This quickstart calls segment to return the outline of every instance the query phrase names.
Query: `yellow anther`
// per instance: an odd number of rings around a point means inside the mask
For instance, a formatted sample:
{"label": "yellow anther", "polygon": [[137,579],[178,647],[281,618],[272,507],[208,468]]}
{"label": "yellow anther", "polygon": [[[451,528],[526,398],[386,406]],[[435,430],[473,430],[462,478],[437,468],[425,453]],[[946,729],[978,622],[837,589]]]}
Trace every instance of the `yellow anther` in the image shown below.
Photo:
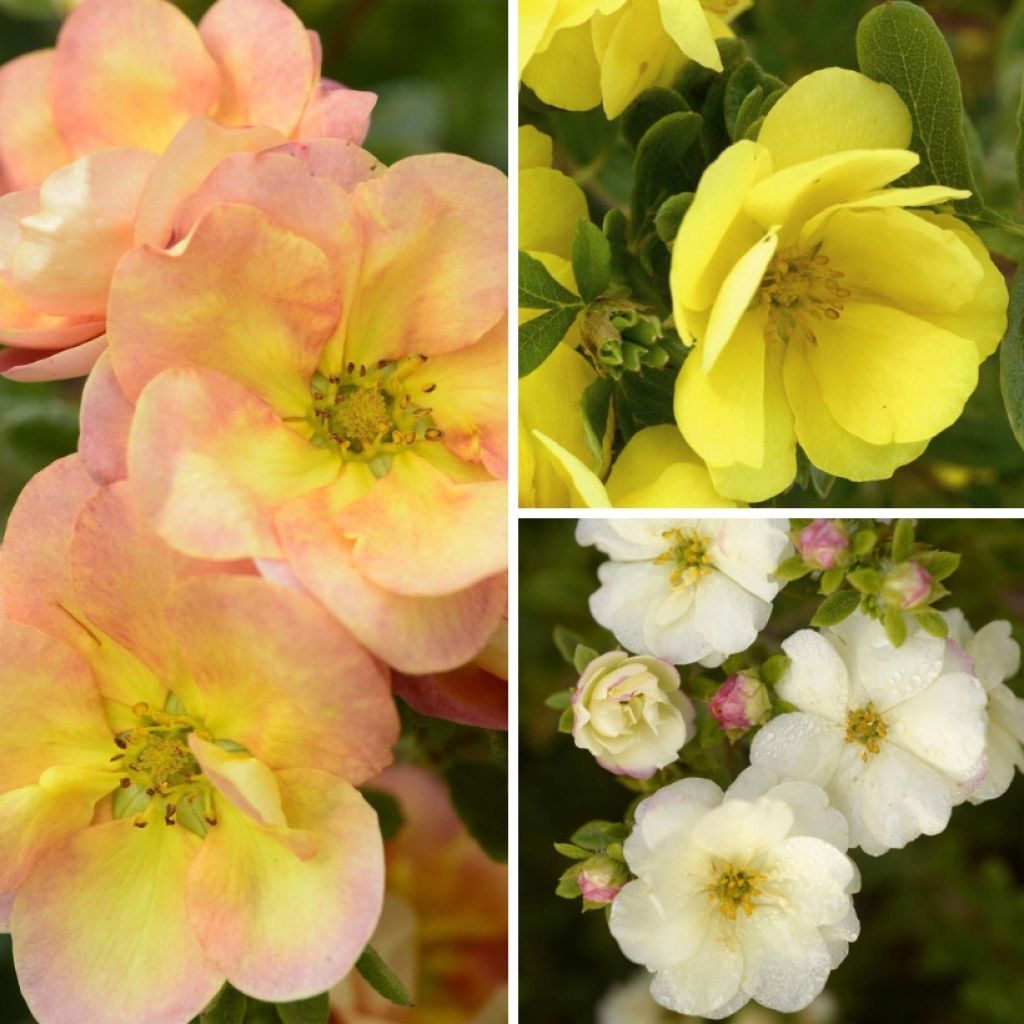
{"label": "yellow anther", "polygon": [[867,762],[869,754],[876,754],[880,752],[879,740],[885,739],[887,735],[887,727],[882,717],[873,704],[869,703],[862,708],[848,711],[845,739],[848,743],[858,742],[865,748],[861,756],[863,761]]}
{"label": "yellow anther", "polygon": [[662,537],[671,543],[669,548],[654,560],[656,564],[674,563],[675,567],[670,577],[671,585],[675,588],[691,585],[711,572],[711,557],[708,550],[711,540],[694,529],[687,532],[679,528],[674,528],[663,532]]}
{"label": "yellow anther", "polygon": [[737,868],[727,863],[719,872],[717,880],[707,890],[709,901],[718,903],[719,912],[731,921],[736,919],[738,907],[742,909],[748,918],[752,915],[756,907],[754,901],[762,892],[760,885],[767,881],[767,876],[759,872]]}

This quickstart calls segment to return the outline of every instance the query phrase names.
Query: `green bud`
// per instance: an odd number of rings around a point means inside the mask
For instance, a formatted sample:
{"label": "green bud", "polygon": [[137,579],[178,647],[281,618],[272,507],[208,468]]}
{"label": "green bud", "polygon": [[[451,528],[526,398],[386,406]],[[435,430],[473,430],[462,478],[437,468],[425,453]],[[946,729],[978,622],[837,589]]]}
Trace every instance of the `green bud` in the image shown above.
{"label": "green bud", "polygon": [[660,368],[666,365],[669,359],[668,352],[659,345],[655,345],[645,351],[641,361],[644,365],[653,368]]}
{"label": "green bud", "polygon": [[640,369],[640,357],[645,353],[645,349],[641,346],[630,342],[624,342],[621,348],[622,354],[622,364],[625,370],[635,372]]}

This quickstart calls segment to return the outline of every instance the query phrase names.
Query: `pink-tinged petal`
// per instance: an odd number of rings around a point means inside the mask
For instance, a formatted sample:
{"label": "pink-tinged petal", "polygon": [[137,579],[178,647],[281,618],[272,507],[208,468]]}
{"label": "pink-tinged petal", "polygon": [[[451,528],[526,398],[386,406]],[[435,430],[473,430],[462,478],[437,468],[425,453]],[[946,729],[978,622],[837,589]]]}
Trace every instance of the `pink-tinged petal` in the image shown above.
{"label": "pink-tinged petal", "polygon": [[505,730],[508,726],[508,682],[471,663],[446,673],[424,676],[395,676],[395,692],[417,712],[476,727]]}
{"label": "pink-tinged petal", "polygon": [[4,125],[0,137],[0,181],[10,190],[31,188],[40,184],[48,174],[68,161],[72,157],[54,124],[51,102],[54,62],[54,50],[40,50],[11,60],[0,69],[0,124]]}
{"label": "pink-tinged petal", "polygon": [[346,333],[346,358],[362,364],[413,353],[435,354],[462,348],[480,339],[502,318],[507,308],[507,178],[495,169],[462,157],[443,154],[413,157],[396,163],[383,174],[355,187],[352,200],[361,216],[365,238],[357,303],[351,314]]}
{"label": "pink-tinged petal", "polygon": [[114,148],[86,156],[53,172],[40,187],[38,211],[20,220],[21,240],[11,264],[11,280],[26,303],[49,314],[101,317],[105,313],[111,280],[118,261],[132,245],[138,199],[157,158],[142,149]]}
{"label": "pink-tinged petal", "polygon": [[377,102],[377,94],[350,89],[325,79],[316,88],[294,133],[295,138],[329,137],[341,139],[361,145],[369,129],[371,114]]}
{"label": "pink-tinged petal", "polygon": [[43,314],[27,306],[14,287],[4,279],[0,277],[0,345],[7,345],[31,352],[42,353],[42,358],[48,358],[52,353],[84,343],[102,334],[105,328],[104,321],[93,318],[59,317]]}
{"label": "pink-tinged petal", "polygon": [[377,923],[383,899],[384,871],[383,846],[376,814],[355,789],[333,775],[318,770],[306,769],[277,772],[285,815],[291,828],[309,831],[316,840],[315,853],[301,860],[279,832],[257,825],[221,799],[217,801],[219,824],[208,832],[188,878],[187,900],[190,920],[202,946],[236,988],[267,1001],[290,1001],[312,996],[332,986],[352,968]]}
{"label": "pink-tinged petal", "polygon": [[9,270],[14,256],[22,239],[20,224],[21,219],[38,212],[40,200],[38,189],[33,188],[20,191],[13,191],[0,196],[0,274]]}
{"label": "pink-tinged petal", "polygon": [[430,358],[408,376],[409,391],[437,385],[421,399],[433,409],[432,418],[437,427],[444,431],[444,444],[462,460],[482,462],[491,474],[503,479],[507,477],[508,396],[507,357],[508,351],[507,318],[503,318],[480,341],[470,347]]}
{"label": "pink-tinged petal", "polygon": [[102,335],[81,344],[51,352],[36,350],[11,349],[0,352],[0,375],[11,380],[23,382],[38,382],[71,379],[87,375],[106,350],[106,337]]}
{"label": "pink-tinged petal", "polygon": [[334,614],[363,645],[398,670],[412,674],[446,671],[470,661],[485,645],[506,609],[503,579],[495,577],[458,592],[440,597],[412,597],[389,592],[371,582],[358,570],[352,558],[351,545],[330,517],[327,493],[317,492],[284,507],[275,517],[282,548],[299,582]]}
{"label": "pink-tinged petal", "polygon": [[21,493],[10,516],[0,560],[0,605],[8,618],[34,626],[80,650],[90,650],[94,642],[72,615],[81,613],[75,608],[69,577],[68,560],[73,528],[82,507],[98,488],[78,456],[70,456],[53,462],[30,480]]}
{"label": "pink-tinged petal", "polygon": [[167,614],[204,703],[204,725],[214,738],[237,742],[274,770],[314,764],[357,785],[372,778],[391,762],[391,749],[398,737],[398,721],[387,674],[320,605],[309,596],[259,578],[213,577],[185,584],[175,596]]}
{"label": "pink-tinged petal", "polygon": [[385,166],[372,154],[360,148],[357,144],[336,138],[315,138],[289,143],[282,150],[302,159],[314,175],[328,179],[348,190],[361,182],[385,172]]}
{"label": "pink-tinged petal", "polygon": [[188,739],[189,746],[207,780],[237,809],[259,824],[282,827],[286,825],[279,789],[274,772],[260,760],[248,753],[230,752],[191,733]]}
{"label": "pink-tinged petal", "polygon": [[279,0],[218,0],[200,21],[199,32],[206,47],[217,63],[221,73],[221,97],[216,113],[218,119],[228,124],[266,124],[289,136],[298,123],[311,92],[315,73],[314,53],[309,36],[297,15]]}
{"label": "pink-tinged petal", "polygon": [[395,457],[391,471],[363,497],[339,511],[336,527],[354,543],[351,554],[353,567],[383,589],[410,596],[446,594],[464,589],[507,568],[507,485],[499,480],[455,484],[414,451]]}
{"label": "pink-tinged petal", "polygon": [[156,165],[140,198],[135,226],[135,244],[165,247],[172,238],[176,211],[184,199],[197,190],[212,170],[225,158],[237,152],[253,152],[281,144],[285,138],[272,128],[262,125],[226,127],[207,117],[191,118],[175,137]]}
{"label": "pink-tinged petal", "polygon": [[36,1020],[51,1024],[180,1024],[200,1013],[222,985],[225,976],[202,951],[189,923],[185,906],[186,877],[204,841],[183,827],[166,827],[158,820],[139,830],[129,818],[80,830],[52,849],[22,887],[14,904],[12,931],[15,965],[21,990]]}
{"label": "pink-tinged petal", "polygon": [[281,557],[272,519],[275,509],[288,500],[331,483],[337,477],[341,463],[335,455],[313,445],[284,423],[270,406],[230,378],[211,371],[177,369],[164,372],[147,387],[138,401],[129,439],[128,462],[130,481],[142,508],[166,541],[187,555],[218,560]]}
{"label": "pink-tinged petal", "polygon": [[132,251],[119,265],[109,302],[108,333],[114,368],[128,398],[134,401],[148,382],[168,367],[196,367],[221,371],[272,404],[282,415],[306,416],[311,402],[308,385],[324,343],[334,328],[340,309],[334,272],[323,252],[314,244],[276,225],[265,214],[249,206],[221,205],[207,212],[184,245],[169,253],[148,248]]}
{"label": "pink-tinged petal", "polygon": [[101,484],[113,483],[127,478],[127,445],[134,407],[125,397],[113,371],[109,355],[104,351],[90,373],[83,390],[80,417],[79,453],[91,476]]}
{"label": "pink-tinged petal", "polygon": [[92,0],[71,12],[58,35],[53,100],[57,129],[77,155],[112,146],[135,146],[158,153],[164,150],[180,127],[193,115],[210,113],[216,104],[220,88],[219,73],[190,20],[174,6],[161,0]]}
{"label": "pink-tinged petal", "polygon": [[[0,748],[5,752],[0,767],[0,794],[37,783],[46,770],[57,765],[101,770],[110,767],[109,758],[116,751],[110,729],[103,712],[100,695],[84,657],[62,643],[32,627],[0,619],[0,641],[3,657],[0,666]],[[60,699],[53,697],[59,689]]]}
{"label": "pink-tinged petal", "polygon": [[47,770],[38,784],[28,786],[0,795],[0,892],[9,892],[20,887],[38,860],[56,843],[69,834],[89,825],[94,815],[96,803],[118,786],[119,778],[114,772],[64,767],[54,767]]}

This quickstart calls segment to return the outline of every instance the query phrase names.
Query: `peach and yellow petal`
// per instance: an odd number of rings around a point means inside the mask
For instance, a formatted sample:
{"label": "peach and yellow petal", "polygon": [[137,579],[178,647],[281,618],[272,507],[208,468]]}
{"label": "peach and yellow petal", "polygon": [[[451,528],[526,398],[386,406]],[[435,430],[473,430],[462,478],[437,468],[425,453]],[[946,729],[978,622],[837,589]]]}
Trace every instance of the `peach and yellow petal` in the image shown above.
{"label": "peach and yellow petal", "polygon": [[398,723],[387,673],[322,606],[308,595],[264,579],[241,577],[211,577],[188,582],[179,589],[166,612],[202,700],[205,726],[214,738],[232,739],[275,770],[313,763],[357,785],[378,774],[391,760],[391,748],[398,736]]}
{"label": "peach and yellow petal", "polygon": [[313,92],[293,136],[300,139],[330,137],[361,145],[365,139],[368,131],[372,112],[377,102],[377,94],[350,88],[323,79]]}
{"label": "peach and yellow petal", "polygon": [[83,389],[80,416],[79,452],[91,476],[101,484],[113,483],[127,478],[127,447],[134,406],[126,399],[114,372],[104,339],[104,350],[89,374]]}
{"label": "peach and yellow petal", "polygon": [[89,374],[98,359],[106,352],[106,338],[102,335],[84,343],[52,351],[33,349],[7,349],[0,353],[0,375],[10,380],[29,383],[71,379]]}
{"label": "peach and yellow petal", "polygon": [[0,186],[13,191],[37,187],[48,174],[68,161],[71,154],[56,128],[51,105],[54,65],[54,50],[39,50],[11,60],[0,68],[0,124],[4,125],[0,138]]}
{"label": "peach and yellow petal", "polygon": [[79,650],[91,650],[95,642],[72,615],[81,614],[74,604],[69,573],[69,554],[74,526],[82,507],[99,489],[79,456],[73,455],[55,461],[32,478],[22,491],[10,515],[0,561],[0,605],[6,617],[34,626]]}
{"label": "peach and yellow petal", "polygon": [[508,682],[472,663],[444,673],[421,676],[395,676],[395,691],[413,710],[426,715],[481,728],[505,730],[508,726]]}
{"label": "peach and yellow petal", "polygon": [[281,796],[275,774],[266,764],[247,752],[229,751],[192,733],[188,736],[188,744],[204,776],[231,805],[257,823],[273,827],[283,827],[287,824],[281,804]]}
{"label": "peach and yellow petal", "polygon": [[14,958],[21,991],[36,1019],[55,1024],[181,1024],[201,1012],[223,983],[224,975],[202,951],[186,916],[185,891],[187,874],[203,842],[197,835],[183,828],[165,827],[160,819],[141,830],[125,819],[80,830],[52,849],[27,879],[15,901],[12,919]]}
{"label": "peach and yellow petal", "polygon": [[276,522],[284,554],[300,583],[329,609],[368,650],[403,672],[418,674],[450,670],[472,659],[482,649],[505,612],[505,593],[501,577],[484,580],[462,591],[442,596],[416,597],[389,592],[370,581],[356,568],[350,543],[332,519],[327,508],[328,495],[322,491],[290,503],[278,512]]}
{"label": "peach and yellow petal", "polygon": [[309,410],[308,382],[316,366],[323,344],[334,328],[340,307],[334,274],[325,255],[316,245],[277,226],[262,212],[243,205],[222,205],[209,210],[182,246],[169,253],[147,248],[134,250],[122,261],[114,280],[109,302],[108,335],[114,367],[126,395],[134,401],[148,382],[168,367],[198,367],[221,372],[266,400],[283,415],[305,415]]}
{"label": "peach and yellow petal", "polygon": [[111,280],[117,263],[132,244],[137,203],[157,157],[141,149],[114,148],[85,156],[53,172],[43,183],[39,191],[40,210],[20,220],[21,240],[11,264],[11,280],[26,303],[48,314],[101,317],[105,311]]}
{"label": "peach and yellow petal", "polygon": [[221,92],[216,114],[218,120],[231,125],[268,125],[288,137],[299,122],[313,86],[316,68],[311,40],[298,16],[279,0],[218,0],[199,22],[200,37],[220,69]]}
{"label": "peach and yellow petal", "polygon": [[219,824],[209,831],[187,877],[188,916],[202,947],[234,986],[251,995],[268,1001],[292,1001],[319,994],[347,974],[372,934],[381,910],[384,879],[383,845],[376,814],[355,789],[335,776],[313,768],[277,772],[285,816],[292,829],[306,830],[316,838],[315,853],[302,860],[278,832],[252,822],[224,801],[217,800]]}
{"label": "peach and yellow petal", "polygon": [[70,13],[58,37],[53,100],[57,129],[77,155],[112,146],[134,146],[160,153],[190,116],[212,112],[220,90],[220,76],[216,65],[205,49],[196,28],[179,9],[160,0],[93,0]]}
{"label": "peach and yellow petal", "polygon": [[770,150],[775,167],[779,169],[827,155],[855,149],[906,149],[910,143],[912,129],[910,113],[894,89],[888,85],[876,82],[859,73],[839,68],[829,68],[808,74],[793,85],[767,115],[758,135],[759,142]]}
{"label": "peach and yellow petal", "polygon": [[159,535],[178,550],[193,557],[219,560],[280,557],[273,524],[274,509],[291,499],[330,484],[338,475],[340,464],[337,456],[312,444],[284,422],[266,402],[229,377],[209,370],[176,369],[165,371],[148,385],[138,400],[129,439],[128,459],[129,479],[144,513],[153,521]]}
{"label": "peach and yellow petal", "polygon": [[886,479],[898,468],[916,459],[927,448],[928,440],[904,444],[875,445],[863,440],[840,426],[825,405],[808,359],[809,342],[802,338],[795,338],[788,344],[784,362],[784,379],[787,397],[794,416],[794,425],[797,439],[813,465],[827,473],[854,481]]}
{"label": "peach and yellow petal", "polygon": [[280,150],[295,156],[304,162],[312,173],[318,177],[325,178],[348,191],[361,182],[384,173],[387,169],[374,155],[363,149],[358,144],[339,138],[313,138],[287,143]]}
{"label": "peach and yellow petal", "polygon": [[[100,770],[109,767],[109,758],[115,750],[111,731],[103,714],[100,695],[86,662],[80,654],[38,629],[15,622],[0,620],[0,639],[4,657],[0,665],[0,743],[5,754],[0,767],[0,793],[38,783],[45,770],[58,765]],[[59,701],[53,698],[58,681],[61,688]]]}
{"label": "peach and yellow petal", "polygon": [[979,355],[975,343],[908,313],[886,306],[858,302],[848,303],[838,320],[822,320],[816,327],[817,344],[805,350],[826,407],[842,428],[875,445],[926,441],[956,420],[977,383]]}
{"label": "peach and yellow petal", "polygon": [[383,174],[357,185],[351,194],[364,234],[362,268],[347,325],[345,359],[364,364],[414,353],[437,354],[465,347],[482,337],[504,316],[507,306],[507,179],[499,171],[459,156],[443,154],[411,157],[395,164]]}
{"label": "peach and yellow petal", "polygon": [[560,171],[549,167],[535,167],[519,172],[518,246],[520,250],[550,253],[566,259],[570,258],[573,238],[581,220],[589,219],[586,200],[581,188],[573,179]]}
{"label": "peach and yellow petal", "polygon": [[286,138],[273,128],[260,124],[235,127],[227,127],[204,115],[190,119],[171,142],[156,164],[138,203],[134,239],[136,245],[166,246],[174,236],[175,215],[182,202],[199,188],[213,169],[225,158],[238,152],[253,152],[283,144]]}
{"label": "peach and yellow petal", "polygon": [[522,81],[544,102],[562,109],[579,111],[592,109],[601,103],[601,68],[595,55],[590,25],[586,23],[563,29],[553,36],[549,45],[531,59],[522,72]]}

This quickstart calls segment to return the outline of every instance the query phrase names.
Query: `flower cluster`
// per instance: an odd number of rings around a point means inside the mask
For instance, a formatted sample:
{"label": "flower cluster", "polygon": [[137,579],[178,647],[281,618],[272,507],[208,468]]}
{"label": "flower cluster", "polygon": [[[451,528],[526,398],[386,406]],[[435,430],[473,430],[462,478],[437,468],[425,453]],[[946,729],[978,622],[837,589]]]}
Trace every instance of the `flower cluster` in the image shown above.
{"label": "flower cluster", "polygon": [[[85,376],[78,453],[44,468],[22,492],[7,527],[0,570],[0,748],[0,928],[11,933],[20,989],[39,1024],[188,1024],[225,988],[276,1003],[322,998],[358,967],[336,996],[344,1006],[398,998],[368,941],[393,949],[398,972],[411,982],[414,945],[393,942],[394,914],[437,917],[445,908],[411,892],[410,871],[430,873],[437,897],[442,873],[481,879],[479,912],[466,907],[462,943],[481,969],[471,977],[450,969],[448,948],[433,951],[450,986],[440,1008],[478,1012],[502,985],[504,874],[461,827],[438,779],[400,764],[372,792],[400,737],[395,693],[418,714],[489,729],[506,728],[506,180],[498,170],[452,154],[419,155],[387,167],[361,147],[376,98],[321,77],[321,42],[281,0],[217,0],[197,26],[167,0],[82,0],[67,16],[54,47],[16,58],[0,70],[0,372],[18,382]],[[431,821],[412,822],[389,847],[385,901],[385,840],[402,821],[379,801],[435,808]]]}

